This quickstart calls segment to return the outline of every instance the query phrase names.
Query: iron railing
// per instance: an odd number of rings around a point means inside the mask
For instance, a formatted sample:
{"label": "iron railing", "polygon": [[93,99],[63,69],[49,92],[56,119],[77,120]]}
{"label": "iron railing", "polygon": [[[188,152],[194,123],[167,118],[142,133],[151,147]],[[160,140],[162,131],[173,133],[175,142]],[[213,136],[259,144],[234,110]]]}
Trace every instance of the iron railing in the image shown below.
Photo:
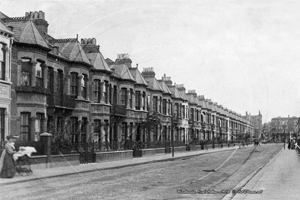
{"label": "iron railing", "polygon": [[126,116],[126,107],[123,105],[118,105],[114,104],[113,106],[112,104],[111,111],[111,115],[122,116]]}
{"label": "iron railing", "polygon": [[47,96],[47,104],[52,107],[58,107],[71,108],[71,109],[75,108],[75,100],[71,96],[63,94],[53,93],[52,94]]}
{"label": "iron railing", "polygon": [[15,86],[16,93],[17,92],[30,93],[34,93],[47,95],[50,94],[50,90],[49,89],[37,86],[29,86],[21,85],[19,86]]}
{"label": "iron railing", "polygon": [[[123,140],[125,141],[119,141],[101,142],[102,143],[96,142],[94,143],[94,147],[95,151],[104,151],[102,152],[109,151],[129,150],[132,150],[137,147],[140,149],[160,148],[172,147],[172,144],[170,140],[164,141],[154,141],[138,142],[127,140]],[[185,143],[182,141],[174,141],[174,147],[183,146],[185,146]]]}

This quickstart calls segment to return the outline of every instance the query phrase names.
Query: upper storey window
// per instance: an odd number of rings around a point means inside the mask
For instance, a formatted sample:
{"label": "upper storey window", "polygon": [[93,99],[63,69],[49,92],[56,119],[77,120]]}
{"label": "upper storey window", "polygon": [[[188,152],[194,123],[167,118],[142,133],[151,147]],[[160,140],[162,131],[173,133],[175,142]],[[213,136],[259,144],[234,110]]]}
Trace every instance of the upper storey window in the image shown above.
{"label": "upper storey window", "polygon": [[100,93],[101,95],[100,90],[101,86],[100,82],[101,84],[100,80],[96,79],[94,81],[94,102],[95,102],[99,103],[100,101]]}
{"label": "upper storey window", "polygon": [[153,98],[153,110],[154,112],[158,112],[158,98],[159,97],[155,96]]}
{"label": "upper storey window", "polygon": [[126,88],[122,88],[121,91],[121,105],[127,106],[127,89]]}
{"label": "upper storey window", "polygon": [[6,65],[6,51],[5,49],[6,45],[1,43],[0,44],[0,78],[1,80],[5,80],[5,72],[6,70],[5,71]]}
{"label": "upper storey window", "polygon": [[22,65],[22,72],[21,85],[28,86],[30,85],[31,79],[30,74],[31,76],[31,70],[32,66],[31,63],[31,59],[27,58],[23,58],[21,59]]}
{"label": "upper storey window", "polygon": [[81,82],[81,94],[82,92],[81,96],[85,99],[87,99],[87,78],[88,80],[87,75],[84,74],[82,77]]}
{"label": "upper storey window", "polygon": [[35,71],[36,81],[36,86],[41,87],[43,87],[43,81],[42,70],[42,66],[41,68],[42,63],[38,61],[36,65]]}
{"label": "upper storey window", "polygon": [[140,91],[136,91],[135,94],[135,102],[136,110],[140,110],[141,104],[141,95]]}
{"label": "upper storey window", "polygon": [[78,84],[77,86],[78,82],[77,80],[78,78],[78,74],[73,72],[71,74],[71,95],[73,96],[77,96],[78,94]]}
{"label": "upper storey window", "polygon": [[104,81],[103,94],[103,99],[105,103],[108,103],[109,98],[107,97],[109,97],[108,94],[109,90],[109,86],[108,81]]}

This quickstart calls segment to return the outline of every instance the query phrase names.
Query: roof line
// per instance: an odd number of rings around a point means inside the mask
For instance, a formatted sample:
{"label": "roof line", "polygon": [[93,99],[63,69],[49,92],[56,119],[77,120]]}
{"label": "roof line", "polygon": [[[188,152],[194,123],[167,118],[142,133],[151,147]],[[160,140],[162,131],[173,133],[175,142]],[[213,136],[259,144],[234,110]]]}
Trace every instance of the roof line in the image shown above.
{"label": "roof line", "polygon": [[[36,42],[37,44],[37,39],[35,33],[36,35],[34,27],[35,28],[34,26],[33,28],[34,25],[30,19],[29,21],[32,27],[32,29],[34,33],[35,34],[33,34]],[[24,30],[25,30],[25,29],[24,28]],[[44,39],[44,38],[43,37],[43,39]]]}

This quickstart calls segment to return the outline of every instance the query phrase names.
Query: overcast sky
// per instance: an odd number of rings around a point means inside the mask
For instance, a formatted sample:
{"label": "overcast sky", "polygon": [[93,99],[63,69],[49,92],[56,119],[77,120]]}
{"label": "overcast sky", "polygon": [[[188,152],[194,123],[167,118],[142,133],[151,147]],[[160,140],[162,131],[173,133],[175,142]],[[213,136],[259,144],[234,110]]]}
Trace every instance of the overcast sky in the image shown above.
{"label": "overcast sky", "polygon": [[75,38],[77,33],[80,38],[96,38],[104,57],[115,60],[119,53],[128,53],[134,64],[138,63],[140,70],[147,67],[153,67],[158,80],[165,74],[171,76],[173,83],[183,84],[187,90],[196,90],[198,95],[202,95],[218,103],[243,115],[247,112],[254,115],[261,111],[264,122],[270,121],[271,118],[279,116],[299,116],[300,94],[299,90],[300,86],[300,1],[294,0],[250,0],[246,1],[236,0],[215,0],[173,1],[113,0],[109,1],[93,0],[56,1],[52,0],[0,0],[0,10],[11,17],[24,16],[26,11],[44,11],[49,25],[48,30],[49,34],[56,38]]}

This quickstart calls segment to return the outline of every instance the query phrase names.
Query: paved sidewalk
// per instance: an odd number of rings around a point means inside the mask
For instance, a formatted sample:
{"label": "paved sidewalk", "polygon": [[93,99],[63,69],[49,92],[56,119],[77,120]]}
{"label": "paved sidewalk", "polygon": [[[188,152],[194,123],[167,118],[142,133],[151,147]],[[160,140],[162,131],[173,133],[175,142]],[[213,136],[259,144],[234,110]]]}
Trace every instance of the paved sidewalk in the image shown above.
{"label": "paved sidewalk", "polygon": [[137,158],[122,160],[118,161],[104,162],[84,164],[73,166],[52,168],[44,169],[34,170],[33,174],[27,176],[27,175],[21,176],[23,175],[17,175],[11,179],[0,179],[0,186],[3,185],[15,184],[25,182],[42,179],[54,177],[70,175],[72,174],[89,172],[93,171],[102,170],[115,169],[124,167],[140,165],[150,163],[167,161],[187,157],[191,157],[203,154],[212,153],[214,152],[232,150],[238,148],[239,146],[234,147],[228,147],[212,149],[204,150],[193,151],[183,152],[175,152],[174,157],[172,157],[172,154],[157,154],[153,156],[149,156]]}
{"label": "paved sidewalk", "polygon": [[236,194],[231,200],[260,200],[276,199],[280,200],[285,199],[300,199],[299,189],[300,187],[300,158],[295,150],[288,150],[287,148],[281,150],[278,154],[255,175],[250,180],[241,190],[259,191],[262,190],[262,194]]}

